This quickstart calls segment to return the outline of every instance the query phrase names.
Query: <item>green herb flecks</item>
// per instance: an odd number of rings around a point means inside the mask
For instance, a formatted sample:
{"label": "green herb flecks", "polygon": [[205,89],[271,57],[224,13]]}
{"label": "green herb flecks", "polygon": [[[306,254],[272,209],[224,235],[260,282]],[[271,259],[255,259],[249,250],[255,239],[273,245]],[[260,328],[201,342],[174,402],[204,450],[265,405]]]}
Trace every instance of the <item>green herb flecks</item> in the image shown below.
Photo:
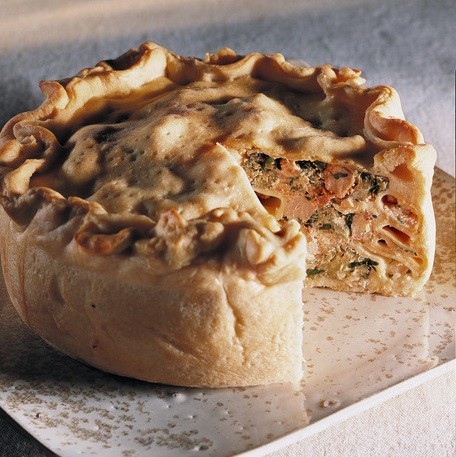
{"label": "green herb flecks", "polygon": [[337,180],[338,180],[342,178],[344,178],[348,176],[348,173],[340,172],[338,172],[333,175],[333,177]]}
{"label": "green herb flecks", "polygon": [[300,184],[299,183],[301,176],[293,176],[288,179],[288,182],[291,190],[297,191],[301,191],[303,190],[303,186]]}
{"label": "green herb flecks", "polygon": [[250,154],[248,159],[251,163],[255,163],[256,164],[263,170],[267,168],[273,167],[281,169],[280,168],[280,159],[277,159],[266,154],[261,152],[257,152],[259,153],[254,153]]}
{"label": "green herb flecks", "polygon": [[309,219],[305,222],[305,226],[317,230],[332,231],[336,234],[346,238],[348,234],[345,224],[345,215],[332,206],[327,206],[316,211],[311,215]]}
{"label": "green herb flecks", "polygon": [[324,223],[319,226],[319,229],[324,230],[333,230],[334,228],[333,224],[329,223]]}
{"label": "green herb flecks", "polygon": [[369,193],[374,195],[380,192],[385,191],[388,187],[389,181],[387,178],[380,176],[376,176],[371,174],[367,172],[361,172],[360,174],[362,181],[366,183],[370,186],[369,189]]}
{"label": "green herb flecks", "polygon": [[275,159],[273,157],[269,156],[265,159],[265,165],[270,165],[274,164]]}
{"label": "green herb flecks", "polygon": [[328,165],[324,162],[318,161],[311,161],[304,160],[300,161],[296,161],[296,164],[304,171],[324,171]]}
{"label": "green herb flecks", "polygon": [[318,211],[315,211],[307,221],[306,220],[305,226],[307,227],[311,227],[317,221],[318,215]]}
{"label": "green herb flecks", "polygon": [[310,277],[320,274],[326,271],[323,269],[315,268],[313,269],[308,269],[307,272],[307,276]]}
{"label": "green herb flecks", "polygon": [[349,231],[349,234],[351,237],[352,233],[352,229],[351,229],[353,221],[354,213],[349,213],[345,215],[345,224]]}
{"label": "green herb flecks", "polygon": [[368,277],[372,270],[376,271],[375,267],[378,266],[378,262],[372,260],[372,259],[369,258],[365,258],[359,261],[354,261],[348,264],[348,268],[352,270],[358,267],[365,267],[366,269],[366,277]]}

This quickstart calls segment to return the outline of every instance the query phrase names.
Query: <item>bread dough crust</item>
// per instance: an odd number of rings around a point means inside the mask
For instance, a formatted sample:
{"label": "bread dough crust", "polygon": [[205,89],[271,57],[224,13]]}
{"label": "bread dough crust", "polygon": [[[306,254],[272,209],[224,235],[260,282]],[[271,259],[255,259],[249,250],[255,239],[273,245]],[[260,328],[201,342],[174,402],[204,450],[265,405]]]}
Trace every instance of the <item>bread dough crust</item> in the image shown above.
{"label": "bread dough crust", "polygon": [[[280,55],[251,54],[243,57],[226,48],[200,59],[181,57],[153,43],[146,43],[114,60],[103,61],[66,80],[42,82],[40,86],[47,99],[37,110],[16,115],[0,133],[2,264],[5,280],[14,304],[23,320],[49,343],[73,357],[110,372],[154,382],[190,386],[219,387],[288,382],[298,383],[302,377],[302,309],[301,296],[307,256],[306,239],[296,220],[279,220],[261,204],[258,194],[269,189],[254,189],[241,163],[248,152],[261,151],[271,157],[334,163],[369,164],[388,178],[392,188],[420,217],[415,243],[421,244],[419,273],[397,293],[411,293],[423,286],[431,270],[435,237],[429,192],[435,155],[416,127],[404,120],[397,94],[387,86],[365,89],[359,71],[346,68],[293,66]],[[381,286],[370,291],[393,294],[397,291]],[[339,282],[321,284],[341,289]]]}

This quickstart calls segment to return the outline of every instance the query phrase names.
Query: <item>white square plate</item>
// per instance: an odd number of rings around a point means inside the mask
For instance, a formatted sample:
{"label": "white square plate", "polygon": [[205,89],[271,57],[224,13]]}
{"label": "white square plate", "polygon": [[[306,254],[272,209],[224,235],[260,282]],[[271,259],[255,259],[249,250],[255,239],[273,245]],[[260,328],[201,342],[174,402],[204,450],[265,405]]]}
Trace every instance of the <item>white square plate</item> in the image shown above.
{"label": "white square plate", "polygon": [[116,457],[151,455],[162,457],[193,455],[210,456],[261,455],[306,437],[454,367],[454,347],[455,249],[454,178],[437,169],[432,192],[437,222],[437,252],[433,274],[423,293],[413,298],[394,298],[342,293],[315,289],[305,291],[304,351],[309,354],[307,376],[302,391],[294,392],[287,386],[278,385],[262,387],[214,390],[180,388],[151,384],[109,375],[81,364],[53,350],[27,329],[15,314],[2,281],[0,285],[0,406],[39,441],[61,456],[90,455]]}

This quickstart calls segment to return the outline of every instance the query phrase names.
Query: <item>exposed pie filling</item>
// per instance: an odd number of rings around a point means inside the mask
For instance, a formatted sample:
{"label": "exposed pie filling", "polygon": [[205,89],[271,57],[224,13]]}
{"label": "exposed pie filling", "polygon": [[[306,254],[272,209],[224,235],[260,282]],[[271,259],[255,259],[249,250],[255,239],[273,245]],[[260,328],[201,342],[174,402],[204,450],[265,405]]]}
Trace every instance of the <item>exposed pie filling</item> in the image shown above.
{"label": "exposed pie filling", "polygon": [[412,211],[399,205],[396,198],[388,193],[388,179],[379,175],[375,175],[363,168],[347,163],[332,164],[320,161],[294,161],[284,158],[276,158],[253,150],[243,158],[242,165],[265,207],[279,219],[297,219],[308,239],[307,277],[310,284],[322,284],[327,277],[343,281],[362,282],[379,273],[395,281],[413,274],[421,262],[418,255],[409,244],[410,233],[416,233],[418,218]]}

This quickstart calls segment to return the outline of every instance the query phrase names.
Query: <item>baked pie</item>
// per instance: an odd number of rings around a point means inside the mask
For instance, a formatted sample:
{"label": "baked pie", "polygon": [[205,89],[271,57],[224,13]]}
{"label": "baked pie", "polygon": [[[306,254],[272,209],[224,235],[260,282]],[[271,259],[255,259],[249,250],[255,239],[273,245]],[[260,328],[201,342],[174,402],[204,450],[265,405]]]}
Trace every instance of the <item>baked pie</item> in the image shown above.
{"label": "baked pie", "polygon": [[220,387],[289,382],[299,384],[302,377],[302,288],[318,286],[390,295],[410,295],[421,289],[429,276],[433,260],[435,232],[430,190],[436,151],[424,142],[419,130],[404,119],[397,93],[388,86],[365,88],[359,71],[346,68],[293,66],[280,55],[250,54],[242,57],[225,48],[201,60],[179,56],[155,44],[147,43],[115,59],[104,61],[70,79],[40,83],[46,99],[38,109],[15,116],[3,128],[0,138],[1,207],[1,249],[3,273],[12,301],[23,320],[46,341],[66,353],[103,370],[148,381],[188,386]]}

